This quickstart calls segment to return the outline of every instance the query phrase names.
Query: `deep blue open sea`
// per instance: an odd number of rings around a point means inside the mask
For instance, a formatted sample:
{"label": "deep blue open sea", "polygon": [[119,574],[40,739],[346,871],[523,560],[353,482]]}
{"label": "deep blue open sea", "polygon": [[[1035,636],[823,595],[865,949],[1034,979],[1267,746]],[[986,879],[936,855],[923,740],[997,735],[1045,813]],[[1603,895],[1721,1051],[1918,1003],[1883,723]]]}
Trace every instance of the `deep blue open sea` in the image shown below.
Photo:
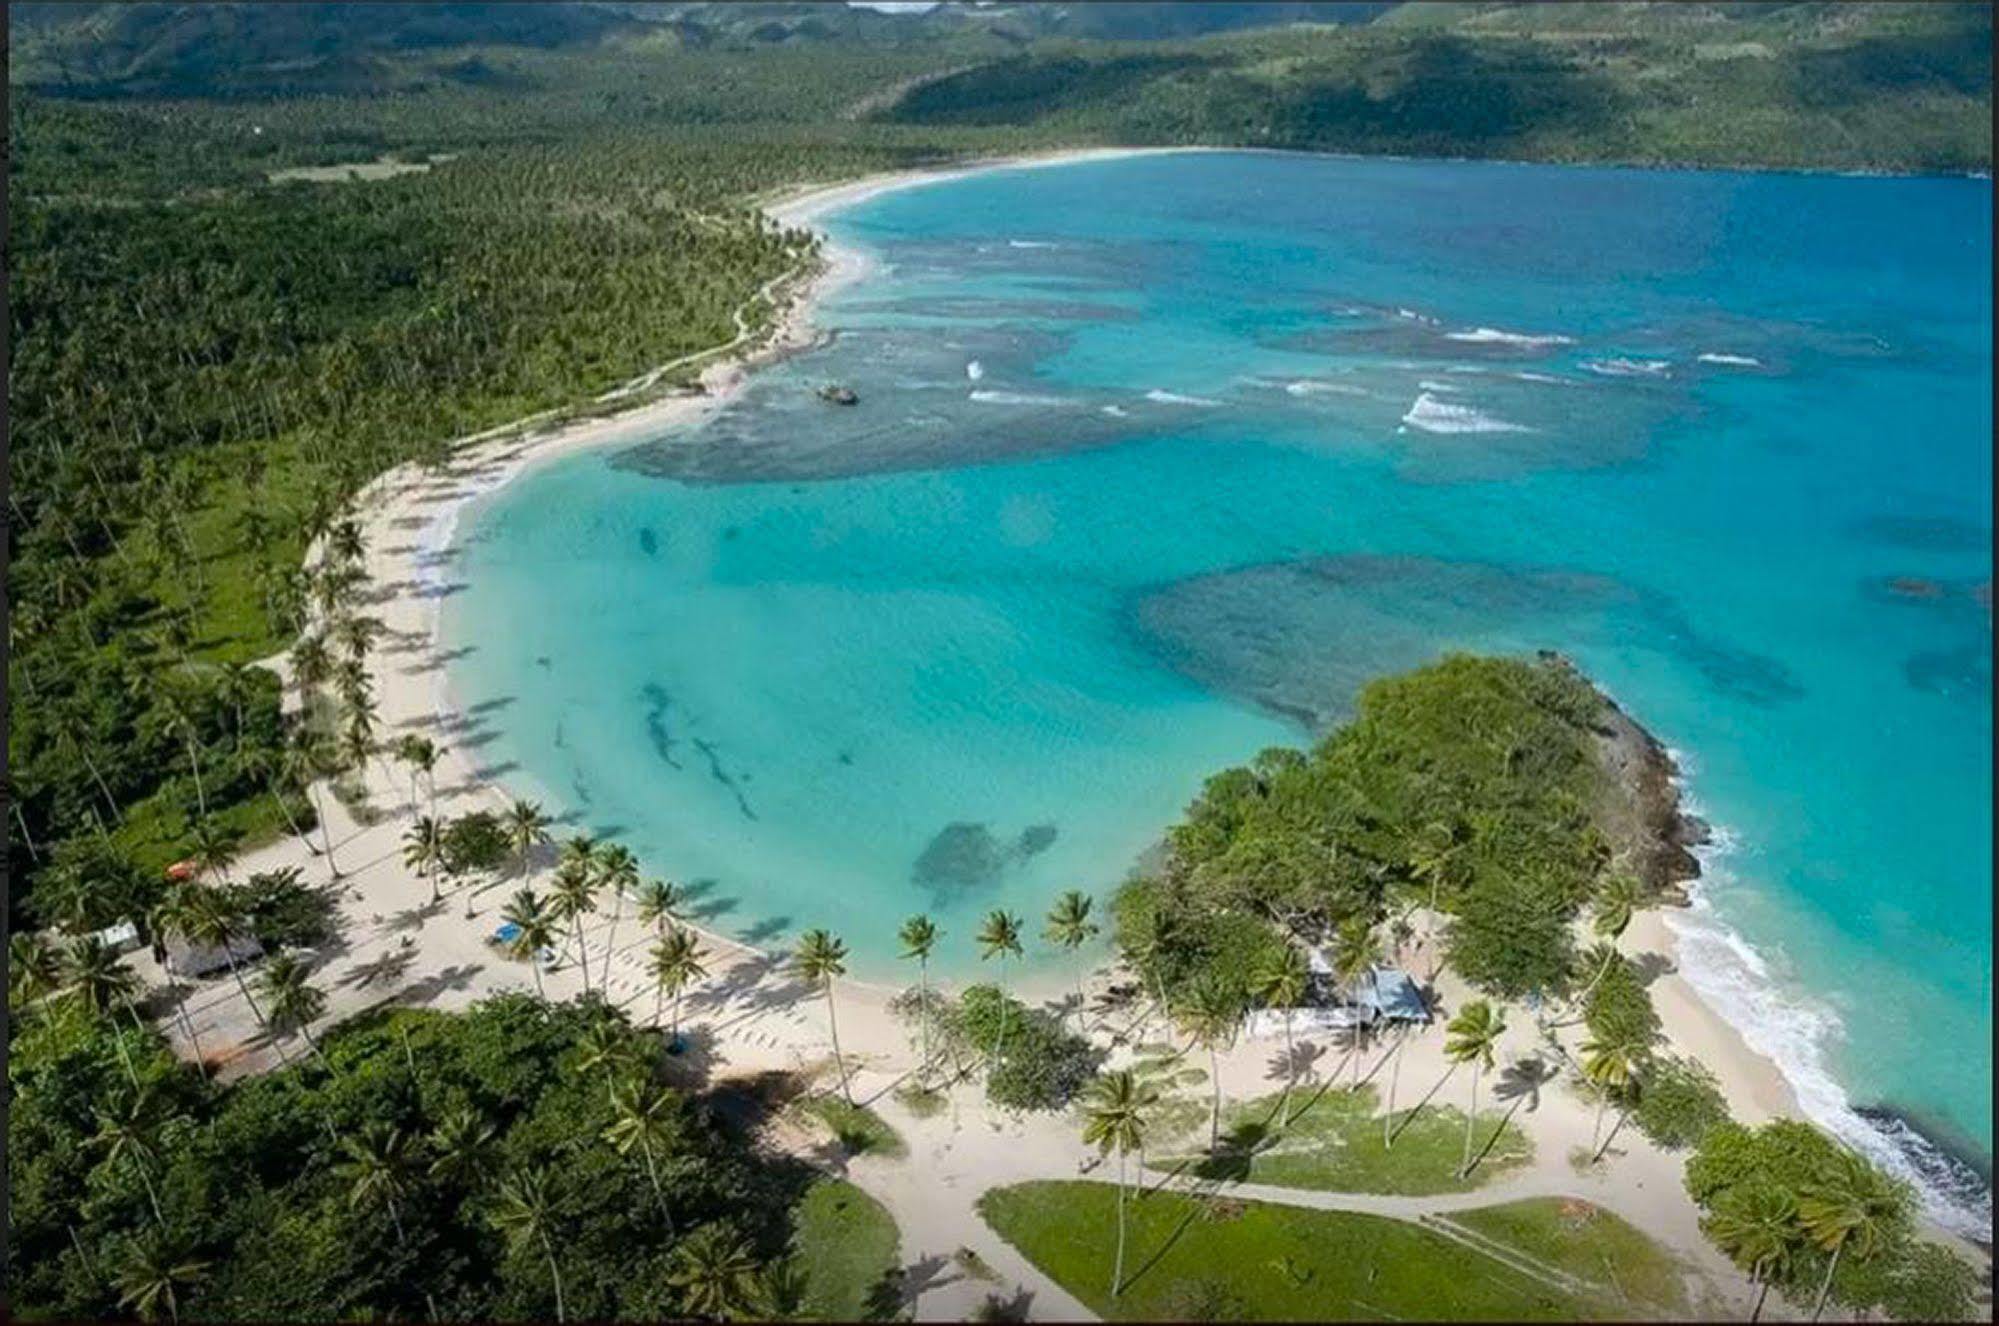
{"label": "deep blue open sea", "polygon": [[[845,936],[859,974],[894,979],[896,922],[922,908],[945,926],[948,974],[972,975],[975,918],[997,904],[1037,917],[1064,887],[1107,893],[1214,770],[1335,723],[1364,679],[1454,650],[1565,650],[1681,755],[1692,799],[1721,835],[1684,930],[1684,970],[1757,1047],[1779,1058],[1814,1116],[1877,1147],[1905,1121],[1983,1164],[1991,1149],[1991,182],[1356,160],[1234,153],[1139,157],[978,175],[879,196],[831,218],[832,235],[875,265],[821,306],[832,344],[767,371],[707,426],[549,463],[465,512],[458,592],[444,606],[454,699],[490,726],[483,752],[515,788],[633,846],[650,870],[698,883],[710,925],[772,945],[819,924]],[[858,390],[852,409],[821,403],[810,389],[837,380]]]}

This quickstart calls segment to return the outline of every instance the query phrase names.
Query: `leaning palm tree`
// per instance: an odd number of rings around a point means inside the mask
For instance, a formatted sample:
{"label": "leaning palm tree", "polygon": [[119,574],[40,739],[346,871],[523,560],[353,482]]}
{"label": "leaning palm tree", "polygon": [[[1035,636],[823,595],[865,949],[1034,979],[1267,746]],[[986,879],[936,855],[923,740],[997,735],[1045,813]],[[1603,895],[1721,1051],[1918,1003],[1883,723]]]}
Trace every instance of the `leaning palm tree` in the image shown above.
{"label": "leaning palm tree", "polygon": [[1221,1098],[1218,1054],[1221,1046],[1234,1038],[1244,1011],[1244,1002],[1238,989],[1215,973],[1206,973],[1193,984],[1184,1003],[1174,1011],[1181,1030],[1207,1051],[1210,1062],[1211,1110],[1211,1151],[1219,1146],[1219,1118]]}
{"label": "leaning palm tree", "polygon": [[310,1024],[324,1014],[327,1000],[324,992],[310,983],[306,966],[290,953],[280,953],[266,964],[260,980],[266,999],[268,1025],[274,1034],[287,1034],[295,1031],[303,1037],[313,1053],[331,1071],[331,1066],[311,1033]]}
{"label": "leaning palm tree", "polygon": [[610,966],[615,950],[616,931],[621,919],[626,893],[638,888],[639,876],[637,862],[630,850],[620,844],[608,844],[598,853],[596,863],[598,886],[609,891],[613,902],[613,912],[606,939],[606,948],[600,987],[609,990]]}
{"label": "leaning palm tree", "polygon": [[1280,1126],[1288,1126],[1290,1098],[1296,1084],[1297,1064],[1293,1040],[1293,1011],[1302,1004],[1308,988],[1310,974],[1308,962],[1298,947],[1286,942],[1273,956],[1267,958],[1252,976],[1251,990],[1264,1007],[1273,1011],[1282,1010],[1287,1076],[1280,1104]]}
{"label": "leaning palm tree", "polygon": [[227,881],[231,868],[240,857],[242,836],[240,831],[213,822],[204,818],[196,822],[192,828],[189,855],[202,875],[213,875]]}
{"label": "leaning palm tree", "polygon": [[650,950],[650,969],[656,985],[655,1024],[660,1020],[661,1003],[669,993],[673,1000],[674,1011],[670,1035],[675,1045],[679,1044],[682,997],[687,987],[705,978],[708,974],[703,961],[705,955],[692,931],[676,926],[668,931]]}
{"label": "leaning palm tree", "polygon": [[663,938],[669,924],[676,921],[687,900],[686,890],[667,880],[655,878],[648,880],[638,887],[636,901],[636,916],[641,924],[654,926],[658,937]]}
{"label": "leaning palm tree", "polygon": [[243,977],[236,953],[236,945],[250,934],[249,920],[239,899],[226,891],[202,885],[188,919],[188,936],[193,943],[219,950],[223,955],[233,978],[260,1025],[266,1025],[265,1015]]}
{"label": "leaning palm tree", "polygon": [[122,1161],[139,1175],[157,1226],[163,1229],[165,1224],[151,1172],[157,1156],[157,1139],[163,1123],[159,1097],[152,1089],[135,1088],[115,1093],[107,1105],[95,1109],[96,1130],[88,1145],[103,1153],[105,1165],[115,1169]]}
{"label": "leaning palm tree", "polygon": [[[1044,938],[1073,954],[1079,950],[1099,933],[1100,927],[1090,918],[1094,899],[1073,888],[1061,895],[1046,917]],[[1077,976],[1077,1023],[1079,1032],[1084,1030],[1084,1018],[1086,1002],[1083,967],[1079,965]]]}
{"label": "leaning palm tree", "polygon": [[1748,1271],[1758,1293],[1749,1322],[1759,1321],[1771,1283],[1787,1270],[1806,1237],[1799,1223],[1796,1200],[1787,1192],[1772,1185],[1732,1188],[1721,1197],[1703,1228],[1715,1245],[1738,1266]]}
{"label": "leaning palm tree", "polygon": [[1010,1001],[1007,997],[1006,962],[1008,958],[1019,958],[1022,954],[1020,921],[1016,916],[1002,909],[995,909],[987,914],[976,937],[982,961],[997,958],[1000,964],[1001,1015],[992,1061],[996,1068],[1002,1060],[1010,1012]]}
{"label": "leaning palm tree", "polygon": [[585,993],[590,990],[590,975],[583,929],[583,916],[596,911],[597,880],[586,859],[571,857],[564,860],[556,872],[551,887],[551,913],[558,923],[566,922],[570,925]]}
{"label": "leaning palm tree", "polygon": [[127,1245],[117,1272],[118,1306],[132,1310],[144,1321],[156,1320],[163,1305],[171,1322],[178,1322],[179,1295],[205,1278],[209,1264],[194,1257],[185,1243],[157,1228],[142,1232]]}
{"label": "leaning palm tree", "polygon": [[[168,940],[177,938],[185,944],[193,944],[193,933],[200,928],[199,911],[203,904],[204,886],[192,881],[182,881],[168,886],[148,916],[148,923],[157,941],[163,944]],[[186,1000],[186,988],[169,976],[169,988],[174,995],[179,1016],[194,1051],[197,1065],[206,1073],[206,1062]]]}
{"label": "leaning palm tree", "polygon": [[793,957],[793,969],[805,980],[822,985],[826,999],[831,1037],[842,1093],[848,1104],[854,1104],[838,1036],[834,988],[834,979],[845,974],[846,947],[842,941],[823,929],[815,928],[801,936]]}
{"label": "leaning palm tree", "polygon": [[523,886],[507,903],[502,910],[502,920],[513,927],[513,936],[505,942],[504,948],[509,957],[531,963],[538,996],[545,999],[540,955],[554,943],[556,932],[556,922],[540,898],[528,887]]}
{"label": "leaning palm tree", "polygon": [[1894,1179],[1854,1152],[1842,1150],[1819,1180],[1798,1197],[1798,1217],[1808,1237],[1831,1257],[1814,1305],[1813,1321],[1822,1315],[1842,1256],[1851,1255],[1857,1262],[1870,1260],[1904,1233],[1909,1222],[1910,1193],[1906,1185]]}
{"label": "leaning palm tree", "polygon": [[683,1308],[694,1317],[721,1320],[737,1315],[754,1303],[761,1268],[748,1241],[729,1224],[717,1221],[702,1226],[675,1248],[669,1281],[681,1291]]}
{"label": "leaning palm tree", "polygon": [[605,1074],[607,1099],[614,1098],[616,1087],[625,1077],[646,1071],[643,1056],[621,1019],[605,1007],[598,1006],[598,1015],[577,1042],[578,1053],[577,1068],[582,1074],[600,1070]]}
{"label": "leaning palm tree", "polygon": [[539,1246],[547,1261],[554,1291],[557,1323],[566,1321],[562,1279],[550,1232],[552,1212],[541,1171],[521,1168],[501,1180],[495,1202],[487,1214],[490,1221],[517,1246]]}
{"label": "leaning palm tree", "polygon": [[550,840],[548,822],[539,804],[531,801],[517,800],[503,813],[502,823],[508,844],[516,860],[521,878],[525,879],[530,858],[534,849]]}
{"label": "leaning palm tree", "polygon": [[[136,1025],[142,1025],[132,1001],[140,989],[137,975],[125,965],[117,952],[93,934],[73,940],[63,953],[62,979],[66,994],[96,1015],[114,1020],[116,1012],[125,1011]],[[128,1076],[136,1090],[138,1081],[123,1034],[114,1027],[113,1038]]]}
{"label": "leaning palm tree", "polygon": [[1137,1080],[1131,1070],[1125,1069],[1099,1077],[1092,1083],[1084,1098],[1085,1122],[1082,1141],[1097,1148],[1101,1156],[1115,1152],[1118,1158],[1117,1239],[1111,1288],[1113,1299],[1121,1294],[1126,1236],[1126,1159],[1131,1153],[1143,1151],[1147,1119],[1160,1096],[1156,1086]]}
{"label": "leaning palm tree", "polygon": [[443,863],[442,834],[438,821],[428,816],[419,816],[403,834],[403,864],[421,878],[429,880],[433,902],[437,902],[440,896],[436,874]]}
{"label": "leaning palm tree", "polygon": [[929,916],[917,913],[906,919],[897,933],[903,957],[919,963],[920,1023],[922,1042],[922,1075],[927,1076],[931,1066],[930,1026],[932,1011],[930,1004],[927,976],[928,962],[941,936],[941,932]]}
{"label": "leaning palm tree", "polygon": [[1371,922],[1355,916],[1340,927],[1336,937],[1334,964],[1334,975],[1346,988],[1356,1013],[1351,1033],[1352,1087],[1359,1090],[1365,1040],[1365,1025],[1360,1021],[1358,992],[1362,981],[1367,981],[1378,997],[1376,970],[1383,957],[1383,948],[1377,931]]}
{"label": "leaning palm tree", "polygon": [[411,1189],[415,1162],[413,1139],[402,1130],[378,1119],[365,1124],[360,1132],[344,1135],[340,1140],[344,1156],[333,1170],[348,1186],[350,1207],[380,1204],[387,1209],[397,1233],[398,1242],[406,1245],[407,1237],[400,1219],[400,1205]]}
{"label": "leaning palm tree", "polygon": [[445,1113],[438,1121],[428,1141],[434,1155],[428,1167],[429,1176],[450,1183],[475,1186],[485,1177],[497,1140],[497,1128],[471,1104],[464,1104]]}
{"label": "leaning palm tree", "polygon": [[1472,1070],[1469,1109],[1467,1115],[1463,1158],[1459,1178],[1467,1177],[1472,1167],[1472,1143],[1476,1117],[1478,1086],[1481,1071],[1493,1068],[1495,1044],[1506,1029],[1504,1019],[1486,1000],[1476,1000],[1464,1006],[1446,1026],[1445,1056],[1453,1065],[1469,1063]]}
{"label": "leaning palm tree", "polygon": [[335,745],[326,735],[301,722],[293,731],[285,749],[283,767],[285,780],[306,789],[324,840],[323,850],[332,879],[338,880],[342,876],[334,856],[330,824],[324,812],[319,790],[319,782],[337,771],[339,762]]}
{"label": "leaning palm tree", "polygon": [[410,767],[410,810],[414,816],[418,777],[420,773],[425,783],[430,817],[436,819],[436,795],[434,772],[442,753],[434,741],[419,734],[409,734],[396,743],[395,751],[397,758]]}
{"label": "leaning palm tree", "polygon": [[605,1139],[622,1155],[629,1155],[635,1148],[642,1155],[648,1180],[665,1221],[669,1237],[673,1236],[673,1223],[657,1169],[657,1155],[673,1146],[681,1134],[680,1098],[674,1093],[658,1085],[627,1083],[614,1090],[612,1101],[614,1121],[604,1132]]}
{"label": "leaning palm tree", "polygon": [[1634,877],[1621,871],[1608,877],[1599,885],[1592,912],[1591,929],[1600,942],[1595,950],[1597,965],[1594,974],[1571,1002],[1571,1009],[1580,1008],[1616,963],[1618,956],[1616,942],[1628,928],[1644,897],[1643,885]]}
{"label": "leaning palm tree", "polygon": [[[1636,1082],[1645,1051],[1640,1043],[1628,1038],[1607,1036],[1586,1041],[1581,1047],[1583,1076],[1599,1097],[1593,1129],[1590,1164],[1599,1161],[1622,1124],[1629,1107],[1625,1097]],[[1620,1101],[1617,1125],[1612,1128],[1609,1136],[1601,1136],[1604,1114],[1613,1097]]]}

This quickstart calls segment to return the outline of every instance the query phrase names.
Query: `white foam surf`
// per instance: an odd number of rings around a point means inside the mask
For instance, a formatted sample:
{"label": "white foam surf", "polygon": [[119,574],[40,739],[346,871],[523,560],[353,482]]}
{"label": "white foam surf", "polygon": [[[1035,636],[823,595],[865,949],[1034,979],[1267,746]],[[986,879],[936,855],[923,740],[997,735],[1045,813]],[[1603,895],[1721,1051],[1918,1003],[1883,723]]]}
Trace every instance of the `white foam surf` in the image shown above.
{"label": "white foam surf", "polygon": [[1370,394],[1364,389],[1346,384],[1329,382],[1311,379],[1301,379],[1284,384],[1283,389],[1292,396],[1301,397],[1316,394],[1333,394],[1365,397]]}
{"label": "white foam surf", "polygon": [[966,376],[969,380],[974,382],[982,380],[984,376],[984,369],[982,364],[979,360],[973,359],[966,364],[965,369]]}
{"label": "white foam surf", "polygon": [[981,389],[969,392],[969,399],[976,402],[1011,405],[1059,405],[1067,403],[1061,398],[1051,396],[990,389]]}
{"label": "white foam surf", "polygon": [[1057,247],[1054,242],[1016,239],[1008,240],[1008,246],[1015,249],[1051,249]]}
{"label": "white foam surf", "polygon": [[1539,348],[1574,344],[1574,338],[1557,334],[1530,334],[1482,326],[1466,331],[1454,331],[1445,334],[1447,339],[1470,343],[1508,345],[1523,348]]}
{"label": "white foam surf", "polygon": [[1427,391],[1419,395],[1402,418],[1403,425],[1436,434],[1481,434],[1526,432],[1533,431],[1525,426],[1496,418],[1467,405],[1440,400]]}
{"label": "white foam surf", "polygon": [[1584,360],[1580,366],[1587,371],[1601,376],[1620,377],[1662,377],[1670,374],[1671,362],[1667,360],[1643,359],[1624,357]]}
{"label": "white foam surf", "polygon": [[1177,393],[1160,389],[1153,389],[1145,392],[1145,398],[1156,403],[1211,407],[1218,406],[1221,402],[1208,398]]}
{"label": "white foam surf", "polygon": [[1748,367],[1762,367],[1761,361],[1755,357],[1723,352],[1702,352],[1697,356],[1698,362],[1718,365]]}
{"label": "white foam surf", "polygon": [[1686,784],[1691,762],[1679,751],[1669,751],[1682,770],[1680,789],[1683,808],[1709,824],[1711,841],[1693,849],[1703,874],[1690,888],[1690,906],[1665,911],[1664,920],[1676,937],[1679,972],[1709,1009],[1729,1023],[1751,1049],[1776,1065],[1807,1118],[1916,1187],[1929,1214],[1944,1226],[1968,1237],[1989,1241],[1992,1229],[1992,1198],[1983,1181],[1900,1120],[1874,1121],[1858,1112],[1830,1068],[1831,1057],[1845,1030],[1835,1008],[1798,987],[1785,973],[1782,948],[1762,953],[1716,913],[1711,891],[1732,885],[1738,878],[1729,864],[1740,848],[1737,836],[1709,820]]}

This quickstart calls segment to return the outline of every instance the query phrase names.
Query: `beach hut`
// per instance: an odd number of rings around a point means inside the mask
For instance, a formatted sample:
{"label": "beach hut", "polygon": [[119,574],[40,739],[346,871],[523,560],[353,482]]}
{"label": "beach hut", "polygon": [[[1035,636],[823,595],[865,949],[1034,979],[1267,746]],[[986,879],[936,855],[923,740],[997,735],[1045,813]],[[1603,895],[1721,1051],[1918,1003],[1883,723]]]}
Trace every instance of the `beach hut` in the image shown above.
{"label": "beach hut", "polygon": [[1364,1011],[1369,1022],[1427,1024],[1430,1019],[1430,1010],[1419,986],[1406,972],[1394,967],[1376,967],[1370,980],[1361,983],[1355,994],[1355,1004]]}
{"label": "beach hut", "polygon": [[200,978],[228,967],[232,958],[238,964],[260,957],[263,951],[258,940],[252,935],[232,937],[227,946],[194,944],[176,935],[167,939],[165,968],[170,974]]}

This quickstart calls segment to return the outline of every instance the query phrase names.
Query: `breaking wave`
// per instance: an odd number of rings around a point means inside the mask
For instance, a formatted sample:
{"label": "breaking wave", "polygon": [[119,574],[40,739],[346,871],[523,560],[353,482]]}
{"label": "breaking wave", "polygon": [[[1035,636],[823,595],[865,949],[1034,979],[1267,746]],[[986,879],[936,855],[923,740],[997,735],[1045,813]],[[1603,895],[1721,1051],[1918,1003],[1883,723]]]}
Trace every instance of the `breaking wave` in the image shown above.
{"label": "breaking wave", "polygon": [[1176,393],[1159,389],[1155,389],[1145,392],[1145,398],[1156,403],[1187,405],[1210,407],[1218,406],[1221,402],[1208,398]]}
{"label": "breaking wave", "polygon": [[1762,361],[1752,356],[1721,352],[1704,352],[1697,355],[1698,362],[1719,365],[1751,367],[1762,367]]}
{"label": "breaking wave", "polygon": [[982,380],[984,376],[984,367],[979,360],[974,359],[968,362],[965,367],[966,378],[974,382]]}
{"label": "breaking wave", "polygon": [[1515,433],[1533,431],[1525,426],[1496,418],[1469,406],[1440,400],[1426,391],[1418,396],[1402,419],[1404,425],[1437,434]]}
{"label": "breaking wave", "polygon": [[1536,348],[1574,344],[1574,338],[1557,334],[1534,334],[1515,332],[1481,326],[1468,331],[1455,331],[1446,333],[1446,339],[1472,343],[1509,345],[1524,348]]}
{"label": "breaking wave", "polygon": [[1067,404],[1059,397],[1001,390],[981,389],[969,392],[969,399],[976,402],[1012,405],[1029,405],[1046,406]]}
{"label": "breaking wave", "polygon": [[1621,377],[1660,377],[1670,374],[1671,362],[1667,360],[1610,357],[1612,358],[1585,360],[1580,366],[1585,370],[1602,376]]}

